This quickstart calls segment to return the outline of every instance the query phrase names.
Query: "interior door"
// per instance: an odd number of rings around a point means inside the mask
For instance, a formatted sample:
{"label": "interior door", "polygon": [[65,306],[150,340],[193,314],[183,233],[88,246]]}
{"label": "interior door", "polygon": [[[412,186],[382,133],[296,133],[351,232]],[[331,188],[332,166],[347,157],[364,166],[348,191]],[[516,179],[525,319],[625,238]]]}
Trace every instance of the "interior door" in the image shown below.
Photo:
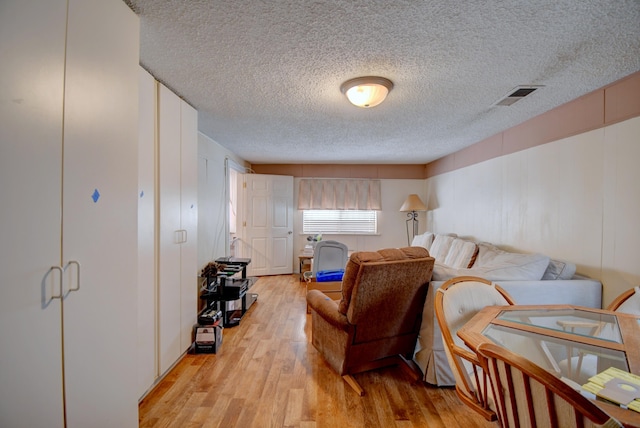
{"label": "interior door", "polygon": [[244,174],[244,199],[239,217],[244,219],[243,224],[242,253],[244,257],[249,257],[253,260],[247,269],[248,275],[255,276],[285,274],[291,274],[293,270],[293,177],[261,174]]}
{"label": "interior door", "polygon": [[0,52],[4,53],[0,66],[0,166],[0,231],[2,251],[0,261],[0,421],[2,427],[31,426],[61,427],[63,423],[61,328],[61,300],[52,298],[60,289],[60,274],[49,269],[61,263],[61,202],[63,101],[66,0],[33,2],[16,0],[0,2]]}

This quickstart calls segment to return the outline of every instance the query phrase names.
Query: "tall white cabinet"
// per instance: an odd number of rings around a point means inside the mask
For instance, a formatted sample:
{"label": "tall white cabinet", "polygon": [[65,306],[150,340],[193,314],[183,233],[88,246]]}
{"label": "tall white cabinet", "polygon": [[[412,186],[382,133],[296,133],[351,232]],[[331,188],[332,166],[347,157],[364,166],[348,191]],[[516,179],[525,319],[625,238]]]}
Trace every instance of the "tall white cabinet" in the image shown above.
{"label": "tall white cabinet", "polygon": [[137,207],[138,66],[139,24],[136,15],[120,0],[52,0],[31,1],[9,0],[0,5],[0,51],[4,53],[0,69],[0,182],[2,254],[0,261],[0,426],[94,427],[137,427],[136,365],[132,355],[136,349]]}
{"label": "tall white cabinet", "polygon": [[181,302],[180,309],[181,313],[180,348],[184,350],[190,347],[193,337],[193,327],[197,320],[197,314],[199,291],[197,256],[198,214],[198,191],[197,152],[198,148],[197,123],[197,110],[181,100],[181,135],[180,180],[181,184],[180,211],[180,228],[183,232],[180,248],[180,274]]}
{"label": "tall white cabinet", "polygon": [[156,282],[156,247],[155,242],[156,226],[155,222],[156,202],[156,180],[155,176],[157,159],[156,148],[156,121],[157,117],[156,104],[157,83],[151,74],[140,67],[139,72],[139,117],[138,168],[139,185],[138,216],[138,366],[138,385],[137,394],[140,398],[154,382],[158,376],[156,313],[158,298]]}
{"label": "tall white cabinet", "polygon": [[[138,390],[140,397],[170,368],[192,344],[193,329],[197,316],[198,283],[197,246],[197,111],[163,85],[155,81],[149,73],[141,69],[141,93],[140,97],[141,117],[148,117],[141,122],[140,163],[140,184],[155,182],[153,214],[147,208],[150,202],[140,199],[140,228],[139,243],[140,259],[146,262],[140,264],[139,306],[139,362]],[[149,261],[151,248],[155,249],[153,267]],[[154,224],[154,234],[150,234],[149,224]],[[149,116],[149,111],[153,111],[153,121]]]}

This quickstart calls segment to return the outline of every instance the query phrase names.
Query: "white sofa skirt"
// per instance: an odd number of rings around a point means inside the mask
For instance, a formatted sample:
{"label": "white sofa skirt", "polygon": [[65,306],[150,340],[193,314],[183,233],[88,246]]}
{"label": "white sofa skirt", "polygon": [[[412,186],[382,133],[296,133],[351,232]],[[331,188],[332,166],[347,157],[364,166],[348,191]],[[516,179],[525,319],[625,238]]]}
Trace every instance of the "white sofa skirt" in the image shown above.
{"label": "white sofa skirt", "polygon": [[[576,276],[576,279],[566,280],[510,281],[496,281],[496,283],[508,292],[517,304],[567,304],[597,308],[601,308],[602,302],[602,285],[599,281]],[[455,379],[448,364],[440,331],[435,315],[434,304],[436,291],[445,281],[432,281],[429,286],[428,293],[424,309],[420,333],[414,356],[414,360],[422,370],[426,382],[439,386],[451,386],[455,384]]]}

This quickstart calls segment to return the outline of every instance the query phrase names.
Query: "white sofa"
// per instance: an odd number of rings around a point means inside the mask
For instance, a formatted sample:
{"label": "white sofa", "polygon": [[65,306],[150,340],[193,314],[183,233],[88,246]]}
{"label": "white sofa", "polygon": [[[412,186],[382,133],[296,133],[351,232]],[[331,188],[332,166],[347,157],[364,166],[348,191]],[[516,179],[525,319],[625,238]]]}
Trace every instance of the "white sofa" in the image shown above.
{"label": "white sofa", "polygon": [[436,260],[432,279],[425,304],[419,340],[416,349],[414,359],[423,371],[425,382],[440,386],[450,386],[456,383],[448,363],[434,309],[435,292],[449,278],[465,275],[479,276],[495,282],[505,289],[518,304],[568,304],[600,308],[602,303],[602,284],[598,281],[574,274],[576,267],[571,263],[555,260],[540,254],[527,254],[508,252],[500,249],[489,243],[477,243],[470,240],[458,238],[455,234],[435,234],[428,232],[414,238],[412,245],[424,246]]}

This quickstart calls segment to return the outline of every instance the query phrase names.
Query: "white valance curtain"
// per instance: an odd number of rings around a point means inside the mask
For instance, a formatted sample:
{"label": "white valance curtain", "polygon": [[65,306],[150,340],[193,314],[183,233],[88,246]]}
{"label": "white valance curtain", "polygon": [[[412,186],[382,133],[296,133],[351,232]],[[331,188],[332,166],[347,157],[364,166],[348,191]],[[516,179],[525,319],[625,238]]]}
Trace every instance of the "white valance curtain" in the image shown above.
{"label": "white valance curtain", "polygon": [[301,179],[299,184],[298,205],[298,209],[303,210],[381,210],[381,185],[380,180],[360,179]]}

